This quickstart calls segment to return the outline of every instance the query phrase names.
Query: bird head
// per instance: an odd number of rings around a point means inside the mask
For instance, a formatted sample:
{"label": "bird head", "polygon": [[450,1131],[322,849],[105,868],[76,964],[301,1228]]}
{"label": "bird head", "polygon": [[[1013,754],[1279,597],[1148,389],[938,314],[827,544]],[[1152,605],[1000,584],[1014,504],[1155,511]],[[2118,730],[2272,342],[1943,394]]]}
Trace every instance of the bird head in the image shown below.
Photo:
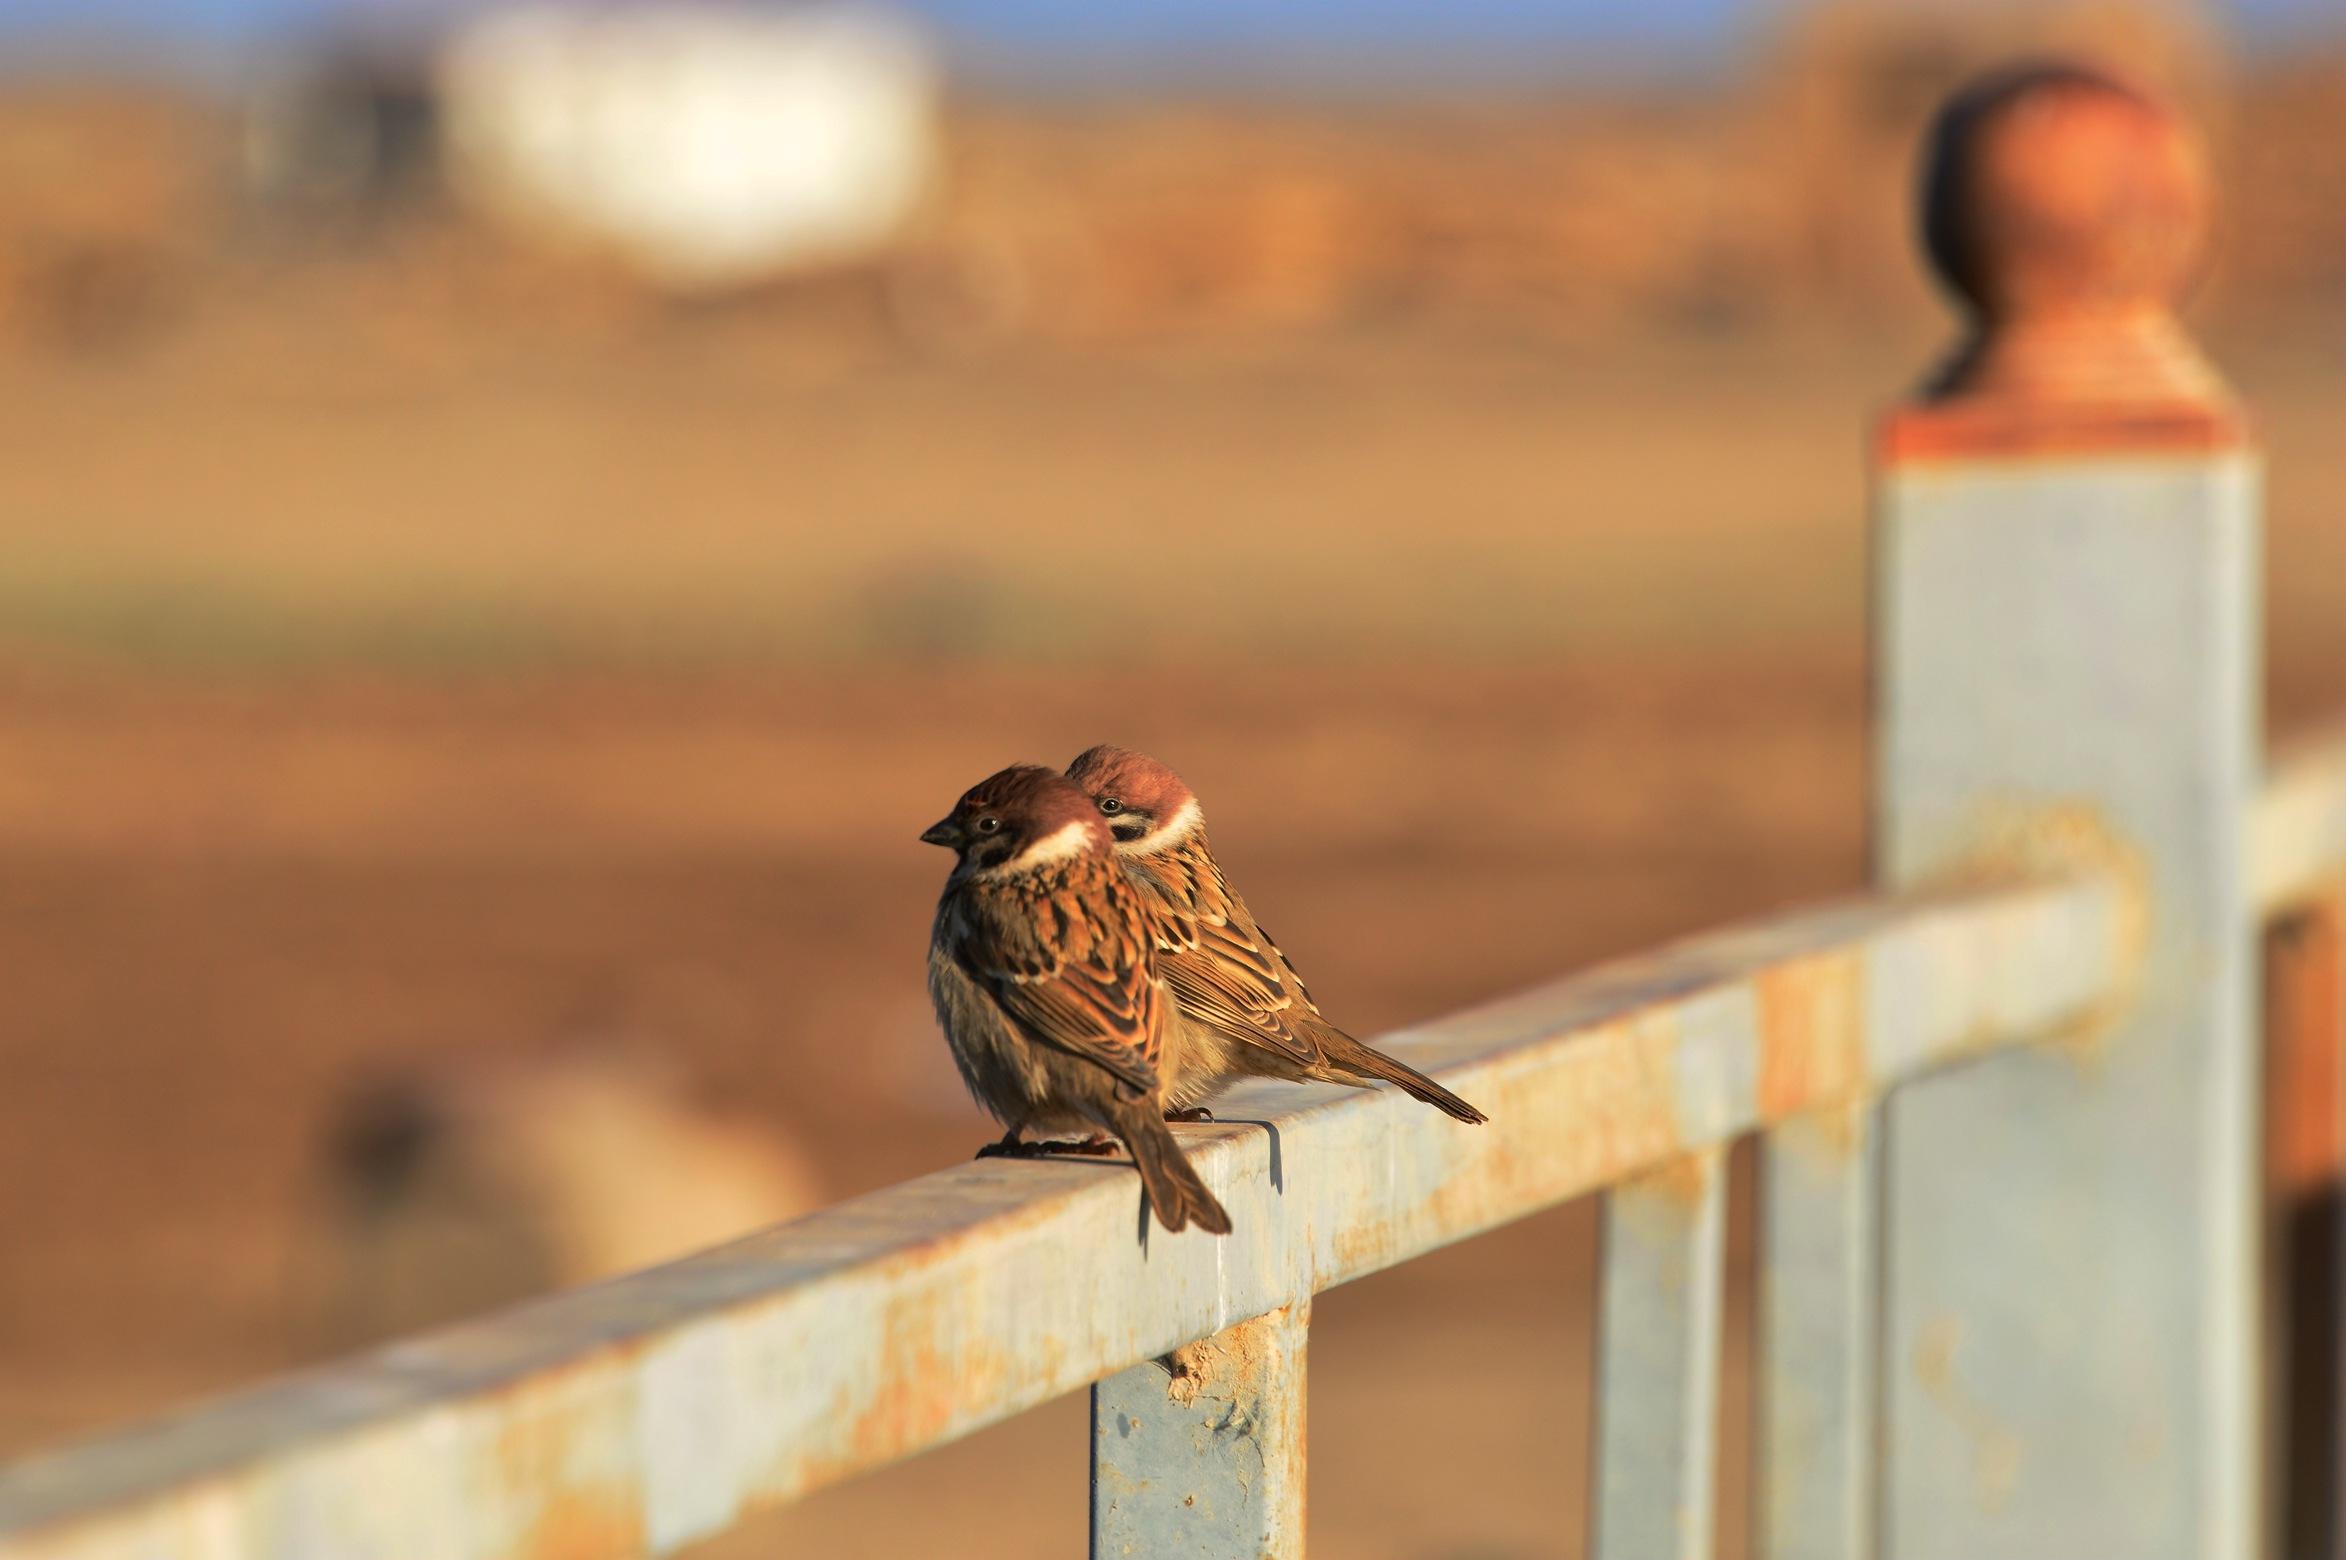
{"label": "bird head", "polygon": [[955,850],[962,870],[974,873],[1024,868],[1111,847],[1108,825],[1081,790],[1064,776],[1038,765],[1016,765],[1004,769],[968,789],[947,815],[922,833],[921,841]]}
{"label": "bird head", "polygon": [[1087,750],[1072,761],[1067,773],[1108,825],[1120,852],[1147,854],[1180,842],[1197,827],[1202,817],[1195,795],[1173,770],[1151,757],[1104,743]]}

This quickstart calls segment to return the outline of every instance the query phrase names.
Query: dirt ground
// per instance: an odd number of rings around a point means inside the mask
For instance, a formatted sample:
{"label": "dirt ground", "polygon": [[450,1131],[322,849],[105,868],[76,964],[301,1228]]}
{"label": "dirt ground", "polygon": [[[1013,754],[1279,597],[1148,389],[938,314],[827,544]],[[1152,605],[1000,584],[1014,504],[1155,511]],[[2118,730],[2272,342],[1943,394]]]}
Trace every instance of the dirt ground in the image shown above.
{"label": "dirt ground", "polygon": [[[1001,364],[792,363],[749,330],[449,376],[426,364],[329,396],[274,359],[229,375],[198,341],[138,367],[4,366],[0,820],[0,1451],[23,1449],[291,1364],[312,1354],[293,1280],[316,1215],[323,1124],[353,1079],[416,1057],[543,1047],[584,1026],[620,1027],[679,1057],[700,1089],[812,1145],[842,1195],[959,1160],[986,1134],[944,1062],[918,972],[941,861],[912,838],[962,786],[1002,763],[1118,739],[1172,758],[1207,800],[1226,859],[1342,1021],[1372,1033],[1673,935],[1858,885],[1864,832],[1862,416],[1927,354],[1922,343],[1675,343],[1638,351],[1402,338]],[[1367,1560],[1575,1555],[1585,1423],[1589,1219],[1569,1209],[1324,1299],[1311,1354],[1314,1547]],[[1084,1426],[1073,1401],[812,1501],[726,1551],[843,1556],[1070,1554],[1083,1532]],[[2346,702],[2346,472],[2333,445],[2346,387],[2321,330],[2234,344],[2271,442],[2273,657],[2280,723]],[[1098,549],[1129,558],[1129,593],[1098,583]]]}

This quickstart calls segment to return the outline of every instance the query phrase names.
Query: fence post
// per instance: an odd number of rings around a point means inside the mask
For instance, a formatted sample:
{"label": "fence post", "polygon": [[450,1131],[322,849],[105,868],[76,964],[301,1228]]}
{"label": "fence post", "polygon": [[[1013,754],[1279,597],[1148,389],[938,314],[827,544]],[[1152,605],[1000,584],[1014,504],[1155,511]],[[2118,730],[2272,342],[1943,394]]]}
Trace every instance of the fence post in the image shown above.
{"label": "fence post", "polygon": [[1714,1494],[1727,1166],[1724,1151],[1715,1148],[1609,1191],[1604,1197],[1600,1260],[1593,1532],[1589,1552],[1594,1560],[1706,1560],[1714,1550]]}
{"label": "fence post", "polygon": [[1130,1368],[1093,1387],[1091,1552],[1092,1558],[1177,1556],[1203,1560],[1300,1560],[1303,1555],[1305,1464],[1305,1371],[1309,1300],[1230,1327],[1169,1357]]}
{"label": "fence post", "polygon": [[2037,67],[1984,82],[1950,103],[1935,133],[1926,182],[1926,234],[1934,261],[1978,319],[1973,336],[1920,396],[1888,417],[1877,449],[1877,876],[1896,890],[1971,871],[2091,860],[2140,890],[2143,954],[2136,993],[2117,1022],[2076,1046],[2018,1053],[1923,1079],[1886,1107],[1882,1553],[1897,1559],[2122,1555],[2137,1560],[2248,1556],[2257,1542],[2254,923],[2244,868],[2259,709],[2258,465],[2242,415],[2171,314],[2203,251],[2209,187],[2197,144],[2171,113],[2131,89],[2080,68]]}
{"label": "fence post", "polygon": [[1878,1112],[1867,1102],[1854,1102],[1809,1112],[1773,1127],[1761,1140],[1758,1227],[1763,1255],[1758,1294],[1757,1534],[1764,1560],[1862,1560],[1873,1552],[1878,1388]]}

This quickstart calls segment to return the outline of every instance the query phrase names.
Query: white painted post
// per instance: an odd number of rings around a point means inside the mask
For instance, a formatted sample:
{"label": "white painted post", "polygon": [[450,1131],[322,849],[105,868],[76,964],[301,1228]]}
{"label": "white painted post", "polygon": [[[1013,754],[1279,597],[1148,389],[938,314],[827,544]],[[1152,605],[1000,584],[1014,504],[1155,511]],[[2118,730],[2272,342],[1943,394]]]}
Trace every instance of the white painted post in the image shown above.
{"label": "white painted post", "polygon": [[1712,1149],[1606,1194],[1601,1237],[1592,1557],[1596,1560],[1709,1560],[1715,1536],[1714,1484],[1727,1176],[1723,1151]]}
{"label": "white painted post", "polygon": [[1100,1382],[1093,1389],[1091,1557],[1181,1557],[1187,1560],[1303,1560],[1305,1482],[1305,1367],[1309,1305],[1304,1302],[1225,1329],[1214,1336]]}
{"label": "white painted post", "polygon": [[2208,186],[2196,144],[2170,113],[2132,90],[2080,69],[2038,68],[1986,83],[1957,99],[1940,122],[1926,194],[1933,259],[1978,315],[1977,333],[1922,397],[1886,422],[1877,495],[1878,877],[1895,890],[1970,871],[2087,862],[2129,878],[2142,896],[2140,987],[2117,1022],[2078,1045],[1986,1060],[1904,1087],[1887,1104],[1883,1554],[1894,1560],[2114,1556],[2137,1560],[2230,1560],[2255,1547],[2255,1028],[2246,834],[2258,752],[2258,463],[2241,415],[2170,313],[2202,251]]}
{"label": "white painted post", "polygon": [[1759,1172],[1760,1268],[1756,1423],[1758,1552],[1767,1560],[1868,1560],[1874,1551],[1879,1328],[1878,1121],[1874,1106],[1861,1102],[1826,1107],[1776,1125],[1762,1139]]}

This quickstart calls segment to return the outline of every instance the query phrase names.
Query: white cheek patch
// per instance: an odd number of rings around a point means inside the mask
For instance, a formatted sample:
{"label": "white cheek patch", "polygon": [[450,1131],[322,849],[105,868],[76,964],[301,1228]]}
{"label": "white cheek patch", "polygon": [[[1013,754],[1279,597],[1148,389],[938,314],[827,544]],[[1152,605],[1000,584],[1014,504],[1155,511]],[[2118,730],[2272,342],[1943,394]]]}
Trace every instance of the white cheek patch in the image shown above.
{"label": "white cheek patch", "polygon": [[985,871],[982,875],[989,877],[1021,871],[1074,858],[1083,854],[1091,846],[1091,826],[1088,821],[1076,821],[1064,825],[1059,829],[1030,843],[1013,856]]}
{"label": "white cheek patch", "polygon": [[1179,845],[1195,831],[1202,819],[1202,811],[1194,796],[1185,800],[1171,816],[1149,833],[1136,839],[1119,841],[1117,847],[1120,854],[1147,855]]}

